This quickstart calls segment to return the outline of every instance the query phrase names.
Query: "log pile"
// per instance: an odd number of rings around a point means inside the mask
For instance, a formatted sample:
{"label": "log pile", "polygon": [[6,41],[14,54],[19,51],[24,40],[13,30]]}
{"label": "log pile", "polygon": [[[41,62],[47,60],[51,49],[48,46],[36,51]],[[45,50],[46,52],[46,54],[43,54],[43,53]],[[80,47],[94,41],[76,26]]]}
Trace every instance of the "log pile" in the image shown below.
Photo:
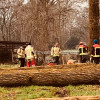
{"label": "log pile", "polygon": [[10,86],[27,85],[41,85],[45,86],[43,85],[50,86],[65,86],[69,84],[88,84],[92,83],[92,84],[96,83],[94,84],[99,84],[100,80],[100,65],[82,64],[75,64],[71,65],[67,65],[51,66],[45,66],[30,68],[12,68],[4,69],[0,69],[0,86]]}

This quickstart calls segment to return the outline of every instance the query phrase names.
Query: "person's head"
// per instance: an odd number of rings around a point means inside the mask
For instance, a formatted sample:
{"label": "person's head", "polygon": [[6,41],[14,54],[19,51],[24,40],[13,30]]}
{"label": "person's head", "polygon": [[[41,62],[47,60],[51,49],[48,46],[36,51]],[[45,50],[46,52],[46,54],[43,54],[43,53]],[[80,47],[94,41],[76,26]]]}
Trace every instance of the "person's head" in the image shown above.
{"label": "person's head", "polygon": [[22,45],[20,48],[20,49],[24,49]]}
{"label": "person's head", "polygon": [[31,45],[31,42],[29,42],[25,44],[30,45]]}
{"label": "person's head", "polygon": [[94,39],[93,43],[94,41],[94,44],[97,44],[98,40],[96,39]]}
{"label": "person's head", "polygon": [[54,46],[57,47],[58,47],[59,44],[57,43],[56,42]]}
{"label": "person's head", "polygon": [[30,41],[28,45],[31,45],[31,43]]}
{"label": "person's head", "polygon": [[81,42],[80,41],[79,45],[83,45],[85,43]]}

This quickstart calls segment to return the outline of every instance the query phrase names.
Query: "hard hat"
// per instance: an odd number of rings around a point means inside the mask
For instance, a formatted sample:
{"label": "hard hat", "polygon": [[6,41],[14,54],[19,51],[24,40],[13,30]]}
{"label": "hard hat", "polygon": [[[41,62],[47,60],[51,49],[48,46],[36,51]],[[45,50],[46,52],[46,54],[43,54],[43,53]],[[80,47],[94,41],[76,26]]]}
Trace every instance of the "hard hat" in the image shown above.
{"label": "hard hat", "polygon": [[96,39],[95,38],[93,42],[96,43],[99,41]]}
{"label": "hard hat", "polygon": [[27,43],[25,44],[27,45],[31,45],[31,43],[29,42]]}
{"label": "hard hat", "polygon": [[80,45],[85,43],[82,42],[79,43]]}

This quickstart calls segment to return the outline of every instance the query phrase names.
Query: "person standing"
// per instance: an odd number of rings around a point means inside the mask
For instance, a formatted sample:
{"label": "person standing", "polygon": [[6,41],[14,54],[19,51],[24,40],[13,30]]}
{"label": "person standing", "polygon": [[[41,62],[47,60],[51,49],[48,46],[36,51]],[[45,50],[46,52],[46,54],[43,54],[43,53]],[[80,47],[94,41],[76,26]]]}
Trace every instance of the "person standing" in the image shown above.
{"label": "person standing", "polygon": [[25,53],[27,62],[27,67],[30,67],[32,64],[32,67],[35,66],[35,57],[36,57],[33,47],[32,48],[31,43],[28,43],[28,45],[25,49]]}
{"label": "person standing", "polygon": [[61,55],[61,49],[57,46],[60,44],[56,43],[55,43],[54,47],[51,48],[51,57],[52,55],[54,59],[54,63],[58,65],[59,63],[60,65],[59,59],[60,53]]}
{"label": "person standing", "polygon": [[94,41],[94,43],[91,50],[91,62],[96,63],[94,64],[99,64],[100,60],[100,45],[98,44],[98,40],[96,39],[94,39],[93,43]]}
{"label": "person standing", "polygon": [[88,53],[88,47],[82,42],[80,42],[79,45],[78,49],[79,51],[79,62],[82,63],[86,62]]}
{"label": "person standing", "polygon": [[23,47],[21,46],[17,51],[19,62],[20,60],[20,67],[24,67],[25,63],[25,51]]}

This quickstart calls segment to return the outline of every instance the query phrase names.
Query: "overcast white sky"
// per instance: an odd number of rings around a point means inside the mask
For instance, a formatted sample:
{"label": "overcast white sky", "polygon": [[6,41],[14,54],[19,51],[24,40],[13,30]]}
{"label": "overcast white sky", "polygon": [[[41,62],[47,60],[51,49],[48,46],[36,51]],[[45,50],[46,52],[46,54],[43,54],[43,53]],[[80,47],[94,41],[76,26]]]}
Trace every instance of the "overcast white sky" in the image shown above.
{"label": "overcast white sky", "polygon": [[24,0],[24,3],[22,4],[28,4],[26,3],[30,0]]}

